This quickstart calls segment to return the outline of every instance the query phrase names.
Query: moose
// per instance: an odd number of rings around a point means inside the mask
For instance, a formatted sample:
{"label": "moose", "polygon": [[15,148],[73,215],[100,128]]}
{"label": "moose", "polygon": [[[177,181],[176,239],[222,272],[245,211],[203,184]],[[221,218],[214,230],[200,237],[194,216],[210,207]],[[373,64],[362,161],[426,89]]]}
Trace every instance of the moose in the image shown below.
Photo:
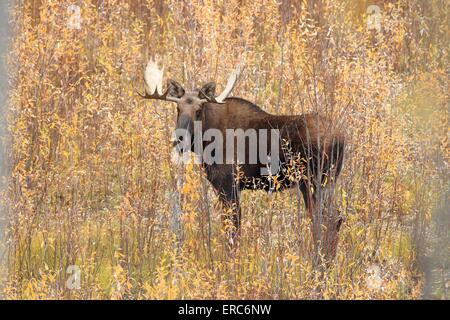
{"label": "moose", "polygon": [[[227,140],[241,138],[248,129],[276,129],[278,133],[277,148],[279,165],[277,172],[262,175],[263,168],[267,167],[267,162],[259,161],[252,163],[226,162],[201,162],[208,180],[216,191],[225,210],[229,226],[228,236],[231,247],[240,233],[241,212],[239,201],[240,191],[246,189],[263,189],[270,192],[284,190],[290,188],[299,188],[303,198],[308,216],[312,219],[312,230],[316,261],[321,257],[329,261],[335,257],[339,231],[343,220],[338,210],[333,208],[327,195],[335,183],[343,167],[344,145],[345,141],[343,132],[335,128],[332,120],[316,112],[299,115],[274,115],[266,112],[256,105],[242,98],[229,96],[237,81],[240,73],[239,67],[232,72],[222,93],[215,95],[216,84],[211,81],[199,89],[187,91],[176,81],[168,79],[166,91],[162,88],[163,76],[163,68],[159,68],[158,63],[150,59],[144,73],[144,94],[138,93],[142,98],[168,101],[177,103],[177,112],[176,129],[185,131],[187,135],[177,137],[173,144],[181,152],[194,151],[195,127],[194,122],[201,123],[201,133],[209,129],[219,130]],[[230,138],[225,131],[231,129],[240,129],[237,134]],[[250,141],[245,147],[244,158],[248,159],[250,155]],[[237,151],[233,149],[232,159],[238,158]],[[202,141],[203,147],[207,147],[212,141]],[[267,145],[273,145],[275,141],[268,141]],[[256,140],[262,140],[261,134]],[[186,145],[186,136],[189,141]],[[258,147],[261,141],[257,141]],[[222,152],[226,152],[224,146]]]}

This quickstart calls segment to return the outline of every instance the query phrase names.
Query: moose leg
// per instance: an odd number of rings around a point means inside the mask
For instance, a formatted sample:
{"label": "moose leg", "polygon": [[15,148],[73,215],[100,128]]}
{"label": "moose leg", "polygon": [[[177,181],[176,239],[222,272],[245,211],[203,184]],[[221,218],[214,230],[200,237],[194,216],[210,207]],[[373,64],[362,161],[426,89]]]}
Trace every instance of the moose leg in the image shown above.
{"label": "moose leg", "polygon": [[318,204],[317,194],[308,181],[305,181],[300,184],[300,190],[302,193],[308,215],[312,222],[312,231],[314,251],[313,262],[314,266],[318,265],[320,261],[320,248],[321,230],[320,215],[318,211],[320,205],[320,201]]}
{"label": "moose leg", "polygon": [[207,167],[207,175],[208,179],[216,190],[217,191],[225,213],[223,216],[224,223],[229,245],[233,246],[240,231],[240,224],[241,212],[239,202],[239,188],[234,178],[231,165],[216,165],[215,166]]}
{"label": "moose leg", "polygon": [[324,188],[320,186],[313,188],[306,182],[300,185],[300,189],[302,193],[308,214],[312,221],[312,233],[314,245],[314,254],[313,263],[316,267],[320,266],[322,260],[328,266],[335,256],[338,242],[338,234],[343,220],[338,211],[333,207],[331,199],[331,191],[330,187]]}
{"label": "moose leg", "polygon": [[240,233],[240,226],[241,212],[239,202],[238,192],[233,190],[228,190],[220,194],[219,197],[222,203],[225,213],[223,217],[225,229],[229,245],[233,247]]}
{"label": "moose leg", "polygon": [[308,183],[303,181],[300,185],[300,190],[303,196],[303,197],[308,215],[311,219],[313,218],[315,209],[316,201],[314,197],[314,195]]}
{"label": "moose leg", "polygon": [[330,183],[323,191],[323,201],[324,205],[322,211],[322,217],[324,228],[321,241],[323,253],[325,260],[327,264],[332,261],[335,257],[338,244],[339,236],[339,232],[344,219],[341,215],[338,209],[335,207],[332,196],[333,192],[333,187]]}

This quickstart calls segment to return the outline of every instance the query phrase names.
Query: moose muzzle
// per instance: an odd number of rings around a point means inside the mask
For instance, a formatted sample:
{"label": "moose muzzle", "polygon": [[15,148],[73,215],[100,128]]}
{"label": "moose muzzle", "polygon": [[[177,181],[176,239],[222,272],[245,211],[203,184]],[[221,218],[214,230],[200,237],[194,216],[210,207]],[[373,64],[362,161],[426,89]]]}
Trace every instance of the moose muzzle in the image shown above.
{"label": "moose muzzle", "polygon": [[191,150],[193,141],[193,127],[194,127],[193,123],[192,118],[187,115],[181,114],[178,119],[177,126],[175,132],[175,141],[173,142],[173,146],[176,147],[179,153],[183,153]]}

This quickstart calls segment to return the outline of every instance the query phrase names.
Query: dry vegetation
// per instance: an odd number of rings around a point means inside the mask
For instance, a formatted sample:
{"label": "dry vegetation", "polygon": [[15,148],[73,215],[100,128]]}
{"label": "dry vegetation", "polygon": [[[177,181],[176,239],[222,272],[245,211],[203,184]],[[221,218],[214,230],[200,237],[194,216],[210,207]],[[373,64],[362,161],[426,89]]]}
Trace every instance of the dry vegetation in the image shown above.
{"label": "dry vegetation", "polygon": [[[17,1],[12,11],[14,32],[9,59],[11,82],[8,120],[11,139],[9,187],[4,199],[9,199],[8,279],[3,293],[10,299],[158,299],[193,298],[302,299],[306,298],[359,299],[413,299],[423,297],[448,298],[449,277],[448,150],[448,88],[449,2],[445,0],[377,1],[249,1],[245,0],[139,1],[97,0],[73,1],[81,7],[80,29],[70,28],[71,14],[66,8],[72,1]],[[177,167],[170,160],[170,138],[176,116],[174,104],[140,100],[134,90],[142,88],[142,69],[149,57],[156,54],[164,59],[167,74],[189,87],[211,80],[223,85],[229,72],[242,57],[246,66],[234,94],[253,101],[271,113],[294,114],[317,110],[334,118],[345,128],[348,140],[344,168],[335,193],[335,201],[345,217],[336,260],[324,274],[313,269],[311,261],[312,249],[310,226],[301,198],[295,190],[274,194],[244,191],[242,202],[243,222],[242,239],[235,254],[226,253],[218,200],[198,166]],[[380,30],[368,30],[366,7],[376,3],[381,9]],[[81,268],[81,290],[71,290],[66,286],[70,264]],[[181,211],[181,222],[174,218]]]}

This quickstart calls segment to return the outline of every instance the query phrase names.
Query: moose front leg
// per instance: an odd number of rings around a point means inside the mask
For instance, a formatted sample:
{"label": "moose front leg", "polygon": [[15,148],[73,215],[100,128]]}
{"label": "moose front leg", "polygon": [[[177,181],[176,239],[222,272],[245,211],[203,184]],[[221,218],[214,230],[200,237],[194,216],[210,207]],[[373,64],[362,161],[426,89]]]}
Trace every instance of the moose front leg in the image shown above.
{"label": "moose front leg", "polygon": [[223,218],[225,230],[229,246],[233,247],[235,244],[240,232],[240,227],[241,211],[239,201],[239,188],[234,177],[231,165],[215,165],[206,168],[207,175],[208,179],[216,190],[218,194],[224,211]]}
{"label": "moose front leg", "polygon": [[223,193],[219,196],[223,206],[224,212],[223,218],[225,230],[227,235],[229,245],[233,247],[240,233],[240,228],[241,212],[239,202],[238,191],[231,190]]}

